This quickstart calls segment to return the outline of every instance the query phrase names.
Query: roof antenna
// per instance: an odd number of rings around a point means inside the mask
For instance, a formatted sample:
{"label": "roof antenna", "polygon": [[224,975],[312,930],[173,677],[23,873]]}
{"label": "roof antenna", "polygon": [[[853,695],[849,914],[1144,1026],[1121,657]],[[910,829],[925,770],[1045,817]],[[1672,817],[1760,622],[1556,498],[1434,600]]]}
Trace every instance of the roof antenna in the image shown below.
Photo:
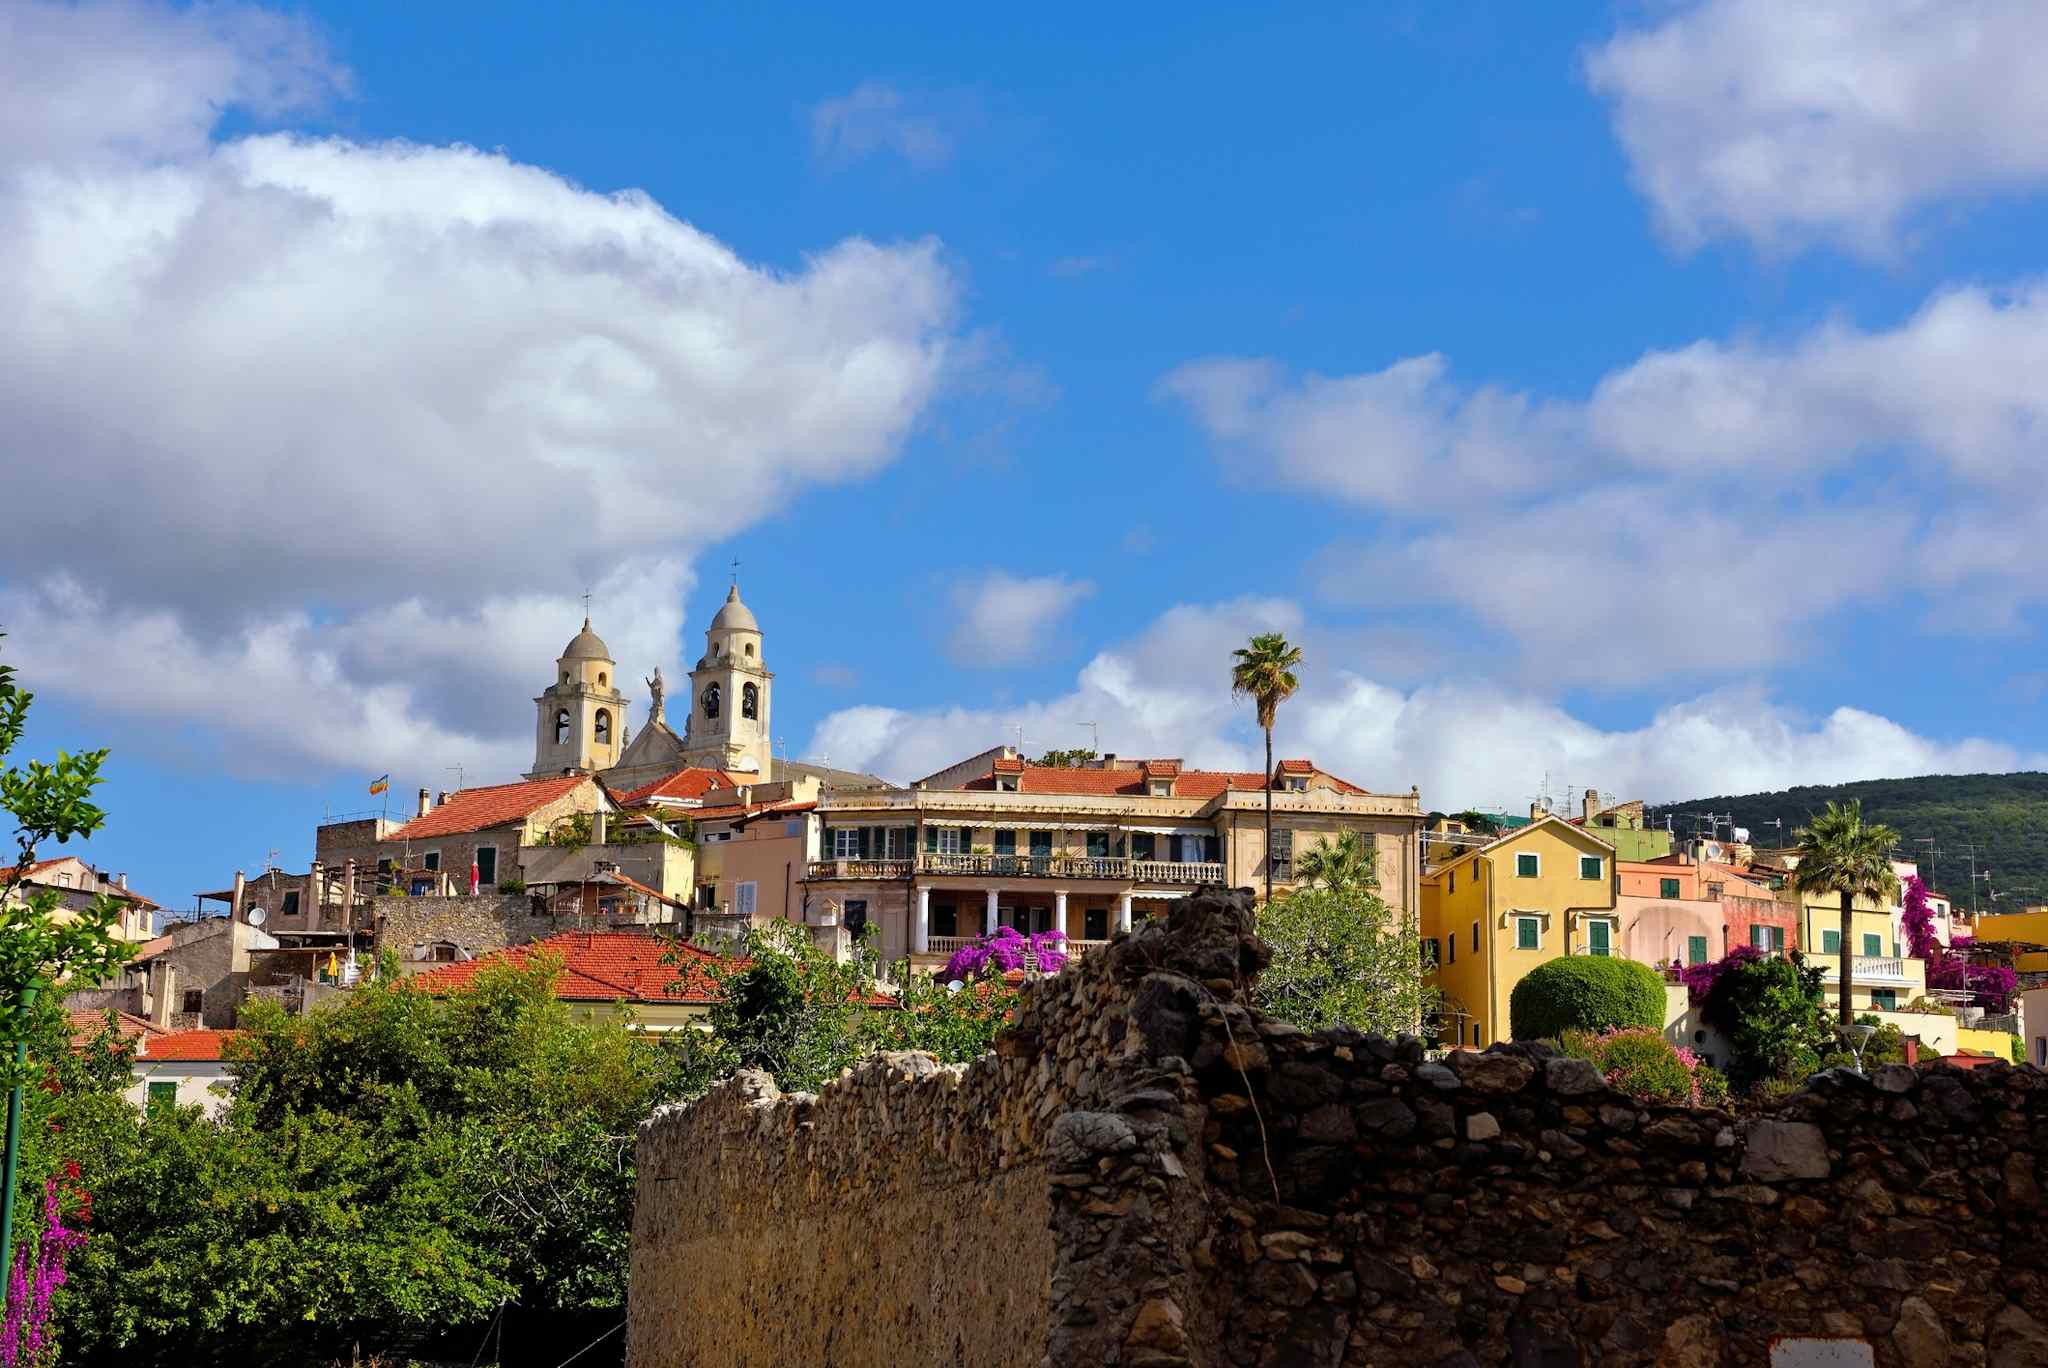
{"label": "roof antenna", "polygon": [[466,772],[462,764],[445,767],[446,772],[453,772],[457,774],[457,792],[461,791],[466,785],[465,780]]}
{"label": "roof antenna", "polygon": [[[1085,721],[1077,724],[1091,729],[1091,750],[1099,756],[1099,723],[1092,721]],[[1020,750],[1021,748],[1021,735],[1020,737]]]}

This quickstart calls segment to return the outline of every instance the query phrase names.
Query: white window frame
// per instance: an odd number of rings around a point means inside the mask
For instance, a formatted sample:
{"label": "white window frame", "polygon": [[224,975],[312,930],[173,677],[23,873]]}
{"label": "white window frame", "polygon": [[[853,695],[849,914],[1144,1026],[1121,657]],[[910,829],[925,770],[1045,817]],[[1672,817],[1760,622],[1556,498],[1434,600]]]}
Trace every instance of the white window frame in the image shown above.
{"label": "white window frame", "polygon": [[955,827],[937,827],[937,853],[957,855],[967,852],[966,829]]}
{"label": "white window frame", "polygon": [[859,857],[859,829],[851,827],[833,828],[832,835],[833,850],[832,859],[853,859]]}
{"label": "white window frame", "polygon": [[[1539,916],[1528,914],[1516,914],[1514,918],[1515,930],[1515,941],[1514,948],[1518,950],[1542,950],[1542,920]],[[1521,930],[1525,924],[1534,928],[1534,944],[1526,946],[1522,944]]]}
{"label": "white window frame", "polygon": [[[1515,869],[1515,877],[1522,878],[1540,878],[1542,870],[1540,852],[1531,852],[1523,851],[1514,853]],[[1535,862],[1534,872],[1524,875],[1521,870],[1521,862],[1524,858]]]}
{"label": "white window frame", "polygon": [[[1582,854],[1579,858],[1579,875],[1582,880],[1599,880],[1605,877],[1606,869],[1606,863],[1604,857],[1597,855],[1590,855]],[[1586,868],[1588,860],[1595,864],[1595,872],[1588,874]]]}
{"label": "white window frame", "polygon": [[738,915],[751,916],[755,914],[758,903],[758,880],[745,880],[734,883],[734,912]]}

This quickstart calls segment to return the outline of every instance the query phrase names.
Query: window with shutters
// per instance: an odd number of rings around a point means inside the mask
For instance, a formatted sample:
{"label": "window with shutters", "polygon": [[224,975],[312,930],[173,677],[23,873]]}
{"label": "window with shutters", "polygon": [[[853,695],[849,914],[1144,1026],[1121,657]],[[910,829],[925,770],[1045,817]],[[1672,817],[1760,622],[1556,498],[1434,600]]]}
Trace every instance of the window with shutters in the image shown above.
{"label": "window with shutters", "polygon": [[1680,880],[1676,878],[1661,878],[1659,896],[1665,899],[1678,899],[1680,895]]}
{"label": "window with shutters", "polygon": [[1516,877],[1531,878],[1540,877],[1540,854],[1531,852],[1524,852],[1516,854]]}
{"label": "window with shutters", "polygon": [[965,832],[962,828],[936,828],[937,849],[940,853],[959,854],[963,852]]}
{"label": "window with shutters", "polygon": [[1687,964],[1694,965],[1706,963],[1708,954],[1708,938],[1704,936],[1687,936]]}
{"label": "window with shutters", "polygon": [[1135,860],[1148,861],[1155,859],[1155,838],[1153,834],[1140,832],[1132,834],[1131,839],[1132,858]]}
{"label": "window with shutters", "polygon": [[1613,955],[1613,924],[1606,920],[1595,919],[1587,921],[1588,941],[1588,953],[1594,956],[1608,957]]}
{"label": "window with shutters", "polygon": [[1883,942],[1880,934],[1864,933],[1862,937],[1862,954],[1866,957],[1880,957],[1883,953]]}
{"label": "window with shutters", "polygon": [[1580,857],[1579,866],[1581,879],[1590,880],[1597,880],[1602,878],[1604,874],[1604,858],[1596,855]]}
{"label": "window with shutters", "polygon": [[1029,835],[1029,848],[1032,858],[1042,858],[1051,857],[1053,846],[1053,834],[1049,831],[1031,831]]}
{"label": "window with shutters", "polygon": [[860,853],[860,831],[856,828],[837,828],[832,831],[832,850],[834,859],[851,859],[858,858]]}
{"label": "window with shutters", "polygon": [[735,905],[734,910],[738,915],[753,916],[756,909],[758,884],[755,880],[738,881],[735,886]]}
{"label": "window with shutters", "polygon": [[1016,831],[999,829],[994,832],[993,841],[993,851],[996,855],[1008,857],[1016,855]]}
{"label": "window with shutters", "polygon": [[1823,954],[1839,955],[1841,948],[1841,938],[1838,930],[1830,929],[1824,929],[1821,934],[1821,948]]}
{"label": "window with shutters", "polygon": [[1270,872],[1275,879],[1291,880],[1293,876],[1294,831],[1281,829],[1273,832],[1273,843],[1269,858]]}
{"label": "window with shutters", "polygon": [[479,846],[476,852],[474,864],[478,872],[478,885],[480,889],[493,889],[498,881],[498,849],[494,846]]}
{"label": "window with shutters", "polygon": [[1086,836],[1086,847],[1087,855],[1092,858],[1107,858],[1110,854],[1110,838],[1108,832],[1088,832]]}
{"label": "window with shutters", "polygon": [[1517,950],[1536,950],[1540,948],[1540,919],[1533,916],[1521,916],[1516,918]]}
{"label": "window with shutters", "polygon": [[147,1093],[147,1106],[152,1111],[173,1108],[177,1105],[177,1086],[175,1082],[161,1081],[153,1081],[148,1084]]}

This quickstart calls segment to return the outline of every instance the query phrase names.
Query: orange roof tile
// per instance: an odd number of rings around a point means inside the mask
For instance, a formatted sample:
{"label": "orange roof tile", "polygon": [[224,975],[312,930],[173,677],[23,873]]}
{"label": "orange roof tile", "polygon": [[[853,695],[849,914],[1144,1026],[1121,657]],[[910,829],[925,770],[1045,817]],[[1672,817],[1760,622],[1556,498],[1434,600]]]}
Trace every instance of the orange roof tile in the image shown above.
{"label": "orange roof tile", "polygon": [[[1145,760],[1114,768],[1079,768],[1026,765],[1021,768],[1018,792],[1077,795],[1146,795],[1148,778],[1173,778],[1173,796],[1211,799],[1229,790],[1262,791],[1272,782],[1261,772],[1228,772],[1181,768],[1177,760]],[[1368,791],[1333,776],[1325,775],[1340,794],[1361,795]],[[964,784],[966,789],[986,789],[994,787],[991,775]],[[1306,765],[1308,773],[1319,773],[1309,761],[1289,762],[1287,766]]]}
{"label": "orange roof tile", "polygon": [[[72,1032],[72,1045],[76,1048],[83,1047],[107,1028],[108,1009],[96,1011],[74,1010],[67,1012]],[[136,1041],[146,1037],[161,1037],[170,1034],[167,1030],[131,1013],[115,1010],[113,1030],[125,1040]]]}
{"label": "orange roof tile", "polygon": [[1015,757],[997,757],[993,763],[993,771],[999,773],[1017,773],[1022,771],[1025,763],[1022,759]]}
{"label": "orange roof tile", "polygon": [[659,799],[678,801],[701,800],[706,793],[718,788],[732,788],[757,781],[759,776],[735,774],[715,768],[688,766],[619,797],[618,801],[625,806],[637,806]]}
{"label": "orange roof tile", "polygon": [[724,820],[739,817],[756,817],[781,813],[791,813],[814,810],[817,806],[816,800],[795,802],[788,801],[744,806],[734,805],[693,810],[688,815],[694,821]]}
{"label": "orange roof tile", "polygon": [[586,775],[571,775],[517,783],[459,790],[438,806],[386,836],[385,842],[412,840],[480,831],[521,821],[545,805],[562,798],[584,784],[594,782]]}
{"label": "orange roof tile", "polygon": [[[443,965],[413,977],[409,982],[430,992],[443,992],[469,985],[484,966],[494,963],[527,964],[536,954],[549,953],[563,961],[555,983],[556,996],[566,1001],[627,1002],[653,1004],[703,1005],[717,1000],[717,986],[706,971],[719,957],[699,948],[660,937],[629,932],[572,931],[472,960]],[[663,956],[674,944],[682,962],[663,964]]]}
{"label": "orange roof tile", "polygon": [[149,1037],[144,1040],[138,1054],[138,1060],[150,1062],[217,1062],[224,1058],[223,1047],[238,1034],[230,1030],[201,1030],[184,1031]]}
{"label": "orange roof tile", "polygon": [[[119,887],[88,863],[84,867],[100,878],[105,886],[78,891],[103,892],[112,897],[150,909],[159,909],[160,905],[139,893]],[[37,861],[29,865],[23,877],[25,882],[35,881],[37,874],[65,861],[78,858],[73,856],[61,856]],[[0,883],[4,883],[14,875],[19,866],[0,867]]]}
{"label": "orange roof tile", "polygon": [[154,956],[170,948],[173,940],[172,935],[165,933],[142,943],[130,963],[136,963]]}
{"label": "orange roof tile", "polygon": [[1283,759],[1278,762],[1278,769],[1285,773],[1311,773],[1315,770],[1313,763],[1306,759]]}

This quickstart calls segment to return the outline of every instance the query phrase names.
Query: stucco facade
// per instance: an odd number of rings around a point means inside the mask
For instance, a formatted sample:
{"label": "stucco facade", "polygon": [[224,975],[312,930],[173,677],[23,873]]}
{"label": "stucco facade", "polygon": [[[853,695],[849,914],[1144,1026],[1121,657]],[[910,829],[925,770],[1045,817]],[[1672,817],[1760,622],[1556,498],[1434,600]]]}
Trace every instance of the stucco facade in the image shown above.
{"label": "stucco facade", "polygon": [[1534,967],[1566,954],[1623,954],[1612,847],[1596,835],[1554,816],[1546,816],[1436,869],[1422,882],[1421,923],[1426,953],[1434,958],[1433,983],[1443,992],[1442,1037],[1445,1043],[1480,1046],[1511,1038],[1509,1002],[1515,984]]}

